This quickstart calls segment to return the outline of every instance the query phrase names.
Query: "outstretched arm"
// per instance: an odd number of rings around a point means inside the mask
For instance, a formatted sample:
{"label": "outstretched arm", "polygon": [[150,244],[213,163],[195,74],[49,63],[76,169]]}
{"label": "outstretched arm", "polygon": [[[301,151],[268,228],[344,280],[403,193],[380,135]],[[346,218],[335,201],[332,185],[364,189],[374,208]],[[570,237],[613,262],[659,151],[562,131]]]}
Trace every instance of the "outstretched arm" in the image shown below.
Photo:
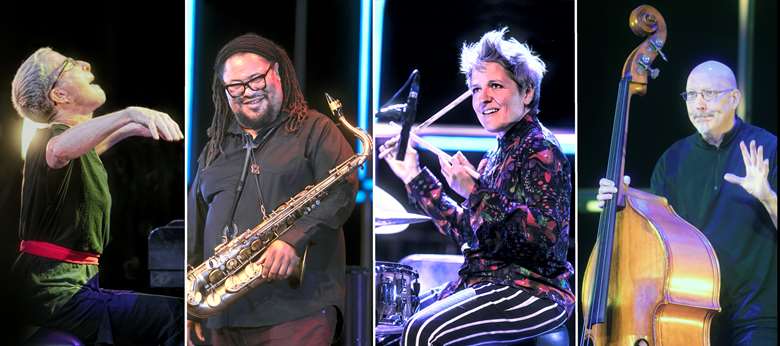
{"label": "outstretched arm", "polygon": [[178,126],[167,114],[142,107],[128,107],[128,108],[83,122],[54,137],[47,143],[46,154],[47,164],[52,168],[57,169],[65,166],[70,161],[83,155],[94,148],[101,153],[120,141],[130,136],[139,135],[170,141],[180,140],[184,137]]}

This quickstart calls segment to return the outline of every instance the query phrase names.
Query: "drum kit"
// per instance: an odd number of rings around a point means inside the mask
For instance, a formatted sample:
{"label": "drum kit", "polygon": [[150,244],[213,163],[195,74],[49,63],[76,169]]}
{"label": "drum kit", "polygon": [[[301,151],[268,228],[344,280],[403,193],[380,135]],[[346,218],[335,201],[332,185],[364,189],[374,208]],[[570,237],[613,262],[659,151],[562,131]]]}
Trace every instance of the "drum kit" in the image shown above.
{"label": "drum kit", "polygon": [[[376,345],[396,345],[405,325],[415,313],[434,301],[442,286],[457,278],[459,269],[463,262],[463,257],[459,255],[421,254],[412,254],[405,257],[398,262],[376,261],[374,268],[375,298],[375,324]],[[381,208],[375,209],[375,234],[393,234],[403,231],[411,224],[429,221],[430,217],[406,212],[403,206],[390,195],[379,187],[375,187],[374,192],[375,205]]]}
{"label": "drum kit", "polygon": [[[411,266],[399,263],[383,261],[376,261],[374,268],[375,298],[375,332],[377,345],[387,345],[394,344],[401,334],[405,324],[417,310],[420,302],[419,298],[420,288],[418,271]],[[429,217],[406,212],[403,206],[390,195],[379,187],[375,187],[374,192],[375,205],[379,208],[375,211],[375,234],[394,234],[405,230],[410,224],[428,221]]]}
{"label": "drum kit", "polygon": [[[435,298],[438,289],[434,288],[456,278],[458,269],[463,262],[462,255],[432,255],[416,254],[408,256],[399,263],[394,262],[376,261],[374,267],[375,300],[376,326],[375,324],[376,345],[395,344],[403,331],[404,326],[416,311],[421,310],[421,301],[436,300],[425,297]],[[374,234],[395,234],[407,229],[410,224],[430,221],[429,217],[407,212],[403,205],[379,187],[374,186]],[[447,162],[452,162],[452,157],[414,134],[429,125],[469,97],[471,92],[466,91],[438,112],[411,130],[408,136],[411,141],[429,150]],[[410,127],[397,125],[401,133]],[[475,172],[468,172],[476,179],[480,176]],[[425,286],[421,291],[421,281]]]}

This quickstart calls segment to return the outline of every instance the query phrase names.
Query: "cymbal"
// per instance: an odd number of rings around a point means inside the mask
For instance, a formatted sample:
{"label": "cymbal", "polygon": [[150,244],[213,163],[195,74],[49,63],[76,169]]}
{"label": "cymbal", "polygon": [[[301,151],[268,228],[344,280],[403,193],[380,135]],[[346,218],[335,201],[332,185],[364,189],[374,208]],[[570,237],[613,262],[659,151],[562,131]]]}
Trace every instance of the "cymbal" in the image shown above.
{"label": "cymbal", "polygon": [[380,209],[380,210],[375,211],[375,226],[380,227],[378,226],[400,225],[418,223],[429,221],[430,217],[423,215],[416,214],[404,212],[384,211]]}
{"label": "cymbal", "polygon": [[374,210],[375,220],[375,228],[374,230],[376,234],[392,234],[400,232],[406,229],[409,224],[430,221],[429,217],[417,214],[409,213],[405,210],[404,206],[389,194],[378,186],[374,186],[374,198],[376,209]]}
{"label": "cymbal", "polygon": [[375,185],[373,193],[374,202],[374,206],[378,207],[379,209],[393,211],[401,211],[405,212],[406,210],[403,205],[380,187]]}

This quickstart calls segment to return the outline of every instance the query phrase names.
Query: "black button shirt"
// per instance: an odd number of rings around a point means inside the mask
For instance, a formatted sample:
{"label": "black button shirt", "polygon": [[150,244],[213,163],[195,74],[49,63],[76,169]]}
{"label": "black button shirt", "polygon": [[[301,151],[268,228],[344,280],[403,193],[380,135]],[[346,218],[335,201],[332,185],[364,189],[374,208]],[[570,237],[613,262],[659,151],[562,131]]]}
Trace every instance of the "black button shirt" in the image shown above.
{"label": "black button shirt", "polygon": [[[297,255],[301,257],[306,246],[310,245],[303,283],[295,289],[285,279],[262,284],[225,311],[208,320],[208,328],[233,327],[255,327],[272,325],[309,315],[329,305],[343,306],[344,294],[345,259],[344,238],[341,227],[354,209],[357,186],[356,173],[348,176],[348,183],[340,183],[331,188],[330,193],[314,211],[298,220],[280,239],[296,247]],[[257,163],[260,167],[259,180],[262,194],[258,194],[257,182],[252,174],[248,174],[234,219],[240,233],[260,223],[262,219],[259,208],[261,201],[268,213],[309,185],[314,185],[329,175],[328,171],[354,154],[351,147],[331,120],[318,112],[310,110],[297,132],[289,133],[283,123],[254,154]],[[222,152],[207,168],[203,167],[205,154],[201,154],[199,167],[188,197],[188,263],[196,266],[212,255],[216,246],[222,241],[223,229],[230,219],[229,213],[245,157],[245,138],[243,130],[233,120],[224,139]],[[260,142],[264,131],[260,130],[254,141]],[[279,122],[287,118],[287,114],[281,113]]]}
{"label": "black button shirt", "polygon": [[715,249],[719,261],[721,273],[721,295],[720,300],[723,311],[717,318],[727,319],[732,326],[765,321],[776,324],[777,308],[777,231],[764,206],[740,186],[725,181],[723,177],[727,172],[745,177],[745,168],[739,146],[740,141],[744,141],[747,146],[751,140],[764,147],[764,156],[770,163],[769,182],[773,190],[777,191],[777,137],[762,129],[742,122],[739,118],[735,118],[735,125],[724,137],[719,147],[708,144],[699,134],[694,134],[675,143],[664,153],[657,163],[652,176],[652,189],[654,193],[666,197],[679,215],[703,232]]}

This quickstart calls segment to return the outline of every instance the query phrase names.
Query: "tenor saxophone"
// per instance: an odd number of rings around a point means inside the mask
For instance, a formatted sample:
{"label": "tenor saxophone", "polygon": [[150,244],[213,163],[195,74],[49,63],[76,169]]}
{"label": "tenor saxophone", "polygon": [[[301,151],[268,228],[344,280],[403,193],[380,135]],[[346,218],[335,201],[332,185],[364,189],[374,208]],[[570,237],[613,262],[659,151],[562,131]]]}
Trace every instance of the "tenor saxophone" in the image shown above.
{"label": "tenor saxophone", "polygon": [[329,188],[340,182],[353,171],[363,164],[373,153],[373,141],[366,132],[349,124],[343,115],[341,102],[326,93],[325,95],[332,114],[331,118],[350,132],[362,143],[362,151],[352,156],[329,171],[329,175],[317,184],[308,186],[303,190],[278,207],[258,225],[215,247],[215,254],[196,267],[188,270],[186,278],[186,301],[189,314],[196,317],[205,318],[215,315],[237,301],[254,287],[261,284],[262,265],[256,263],[271,243],[289,230],[296,220],[307,214],[320,205],[320,201],[328,194]]}

